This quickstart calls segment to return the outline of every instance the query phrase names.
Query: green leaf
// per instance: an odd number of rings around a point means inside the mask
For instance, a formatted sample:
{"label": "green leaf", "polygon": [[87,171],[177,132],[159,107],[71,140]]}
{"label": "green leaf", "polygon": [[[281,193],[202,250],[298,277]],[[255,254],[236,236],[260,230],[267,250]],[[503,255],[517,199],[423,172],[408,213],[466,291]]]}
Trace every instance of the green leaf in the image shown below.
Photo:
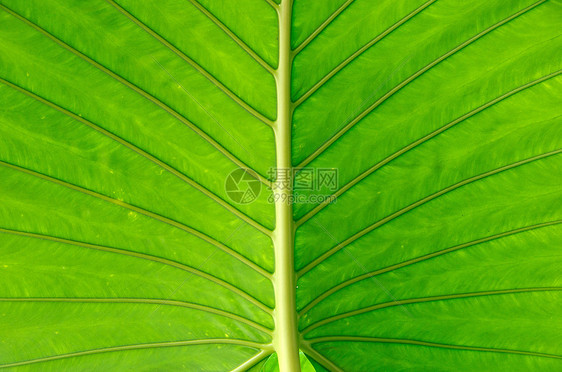
{"label": "green leaf", "polygon": [[562,0],[379,0],[146,0],[0,0],[0,369],[40,371],[305,371],[486,370],[557,371],[562,369],[562,286],[560,272],[562,259]]}

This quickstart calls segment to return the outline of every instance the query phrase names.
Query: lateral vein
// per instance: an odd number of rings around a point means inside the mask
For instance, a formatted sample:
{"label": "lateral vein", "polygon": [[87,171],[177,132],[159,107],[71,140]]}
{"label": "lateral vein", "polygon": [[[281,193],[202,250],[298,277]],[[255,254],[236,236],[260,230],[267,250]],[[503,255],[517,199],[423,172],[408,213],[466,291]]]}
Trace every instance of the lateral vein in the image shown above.
{"label": "lateral vein", "polygon": [[346,336],[329,336],[311,339],[309,343],[334,342],[346,341],[351,342],[369,342],[388,343],[433,347],[469,351],[477,351],[499,353],[516,354],[529,356],[544,357],[549,358],[562,359],[562,356],[558,355],[526,351],[480,347],[461,345],[453,345],[436,343],[416,340],[406,339],[379,338],[375,337]]}
{"label": "lateral vein", "polygon": [[127,148],[149,160],[175,176],[200,192],[240,219],[266,235],[270,235],[271,231],[248,215],[240,211],[209,190],[170,165],[133,144],[92,122],[50,101],[12,83],[0,77],[0,82],[62,113],[74,119],[119,143]]}
{"label": "lateral vein", "polygon": [[251,368],[260,362],[267,357],[272,354],[272,350],[263,349],[252,357],[244,362],[240,365],[232,370],[230,371],[233,372],[247,372]]}
{"label": "lateral vein", "polygon": [[123,303],[140,304],[163,305],[188,308],[220,316],[243,323],[255,329],[265,333],[271,335],[272,330],[262,325],[244,317],[219,309],[194,303],[183,301],[164,299],[140,298],[73,298],[51,297],[19,297],[15,298],[0,298],[0,302],[46,302],[81,303]]}
{"label": "lateral vein", "polygon": [[441,250],[395,264],[360,275],[339,284],[322,293],[312,301],[305,306],[298,314],[302,316],[319,303],[328,297],[340,290],[358,282],[389,272],[418,263],[462,249],[487,242],[527,231],[560,224],[562,220],[557,220],[523,227],[513,230],[489,236]]}
{"label": "lateral vein", "polygon": [[377,228],[410,211],[447,193],[466,185],[516,167],[562,153],[562,149],[558,149],[547,153],[542,154],[501,167],[464,180],[432,194],[411,204],[363,229],[340,243],[326,252],[298,271],[298,276],[300,277],[317,265],[356,240]]}
{"label": "lateral vein", "polygon": [[330,25],[332,21],[336,18],[350,5],[356,0],[348,0],[344,3],[334,12],[317,28],[298,46],[293,50],[293,55],[296,56],[301,51],[321,33],[324,29]]}
{"label": "lateral vein", "polygon": [[385,37],[422,11],[437,0],[429,0],[413,11],[404,17],[380,34],[366,44],[350,56],[343,61],[326,75],[305,93],[294,103],[296,107],[300,106],[305,101],[321,87],[334,76],[366,51]]}
{"label": "lateral vein", "polygon": [[195,339],[197,340],[175,341],[138,344],[124,345],[88,350],[33,359],[12,363],[0,365],[0,368],[10,368],[25,365],[77,357],[110,352],[145,349],[169,347],[212,344],[225,344],[238,345],[256,349],[260,349],[265,345],[244,340],[230,339]]}
{"label": "lateral vein", "polygon": [[413,304],[459,299],[463,299],[477,297],[501,295],[522,293],[541,292],[547,292],[562,291],[562,287],[539,287],[535,288],[523,288],[485,291],[466,293],[434,296],[418,298],[406,299],[383,303],[351,311],[327,318],[313,324],[307,327],[301,331],[303,335],[317,328],[336,321],[339,320],[374,311],[381,309],[398,306]]}
{"label": "lateral vein", "polygon": [[272,0],[263,0],[269,5],[277,12],[279,11],[279,4],[277,3]]}
{"label": "lateral vein", "polygon": [[232,100],[249,113],[268,126],[273,126],[273,121],[265,116],[239,97],[216,78],[196,62],[157,33],[113,0],[104,0],[107,2],[138,26],[162,44],[187,63],[207,79]]}
{"label": "lateral vein", "polygon": [[[0,3],[0,8],[34,29],[63,48],[100,70],[154,104],[185,125],[201,137],[213,147],[235,164],[241,168],[251,168],[233,154],[185,117],[166,104],[142,89],[107,68],[61,40],[47,31],[18,14]],[[270,187],[272,184],[261,175],[255,175],[265,186]]]}
{"label": "lateral vein", "polygon": [[141,214],[153,219],[184,231],[212,245],[248,266],[265,277],[269,279],[271,275],[258,265],[249,260],[237,252],[216,240],[205,234],[182,223],[160,215],[151,211],[127,203],[79,186],[58,179],[39,172],[34,171],[23,167],[2,161],[0,161],[0,165],[56,184],[115,205]]}
{"label": "lateral vein", "polygon": [[301,349],[306,353],[313,357],[315,361],[322,365],[327,371],[336,372],[345,372],[322,354],[314,349],[307,341],[303,340],[301,342]]}
{"label": "lateral vein", "polygon": [[562,70],[560,70],[516,88],[484,104],[428,134],[398,151],[390,155],[362,173],[337,191],[328,198],[298,220],[295,225],[300,226],[318,213],[323,209],[329,205],[331,201],[340,196],[374,172],[404,154],[430,140],[454,126],[504,100],[515,94],[542,82],[562,74]]}
{"label": "lateral vein", "polygon": [[248,45],[212,13],[206,8],[196,0],[187,0],[202,13],[218,27],[228,36],[242,49],[249,55],[258,63],[271,74],[273,75],[275,71],[273,67],[260,56]]}
{"label": "lateral vein", "polygon": [[406,86],[414,80],[447,58],[466,47],[485,35],[539,5],[548,0],[541,0],[495,24],[484,30],[432,62],[416,72],[391,90],[363,111],[342,128],[335,134],[326,141],[310,155],[298,165],[298,168],[302,168],[314,160],[342,136],[363,119],[376,108],[397,92]]}
{"label": "lateral vein", "polygon": [[160,263],[177,268],[198,276],[225,288],[245,299],[270,315],[272,309],[254,297],[235,286],[213,275],[187,265],[174,261],[151,255],[138,252],[129,251],[124,249],[109,247],[98,245],[46,235],[15,230],[0,228],[0,233],[4,233],[46,240],[92,249],[130,256]]}

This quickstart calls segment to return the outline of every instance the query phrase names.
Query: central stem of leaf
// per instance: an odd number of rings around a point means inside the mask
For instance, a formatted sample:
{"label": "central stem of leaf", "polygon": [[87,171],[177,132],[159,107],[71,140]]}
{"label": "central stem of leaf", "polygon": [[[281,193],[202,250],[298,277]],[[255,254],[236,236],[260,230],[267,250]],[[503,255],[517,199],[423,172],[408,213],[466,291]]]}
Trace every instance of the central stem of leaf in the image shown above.
{"label": "central stem of leaf", "polygon": [[[277,119],[274,127],[276,143],[276,154],[278,174],[274,189],[277,195],[275,204],[276,214],[276,227],[273,233],[273,240],[275,252],[275,271],[273,279],[275,295],[275,302],[274,317],[275,321],[274,340],[274,347],[277,353],[281,372],[300,372],[299,345],[296,305],[296,275],[294,267],[294,243],[295,227],[292,206],[292,184],[291,133],[293,106],[291,99],[291,69],[292,65],[291,32],[292,0],[283,0],[278,8],[279,26],[279,64],[275,74],[277,90]],[[289,182],[278,175],[281,170],[287,170],[291,177]]]}

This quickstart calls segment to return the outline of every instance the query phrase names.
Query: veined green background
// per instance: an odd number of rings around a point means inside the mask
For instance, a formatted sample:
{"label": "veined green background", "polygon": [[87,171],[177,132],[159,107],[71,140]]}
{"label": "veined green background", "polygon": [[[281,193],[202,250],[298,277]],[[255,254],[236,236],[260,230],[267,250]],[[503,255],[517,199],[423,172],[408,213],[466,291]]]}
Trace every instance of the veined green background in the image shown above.
{"label": "veined green background", "polygon": [[[275,248],[270,235],[276,225],[269,170],[277,165],[275,130],[279,113],[277,75],[281,55],[290,55],[291,158],[293,166],[338,170],[337,203],[297,203],[293,206],[295,291],[302,370],[333,371],[562,371],[562,55],[562,0],[493,0],[280,0],[292,3],[290,51],[279,50],[279,3],[273,0],[0,0],[0,369],[44,371],[222,371],[235,370],[272,371],[276,369],[274,293]],[[259,197],[249,205],[234,204],[223,188],[228,174],[239,167],[252,169],[263,184]]]}

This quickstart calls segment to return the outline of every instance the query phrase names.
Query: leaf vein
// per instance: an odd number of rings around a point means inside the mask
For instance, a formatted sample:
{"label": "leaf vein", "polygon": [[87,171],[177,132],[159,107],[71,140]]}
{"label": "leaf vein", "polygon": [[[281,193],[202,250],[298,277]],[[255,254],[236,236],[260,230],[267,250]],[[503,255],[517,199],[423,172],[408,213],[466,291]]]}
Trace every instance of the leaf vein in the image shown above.
{"label": "leaf vein", "polygon": [[238,45],[242,49],[249,55],[258,63],[271,74],[274,74],[274,68],[260,56],[235,33],[231,30],[210,11],[201,4],[196,0],[187,0],[211,21],[218,27]]}
{"label": "leaf vein", "polygon": [[254,366],[273,353],[269,350],[261,350],[261,351],[249,359],[244,362],[240,365],[231,371],[232,372],[246,372],[248,371]]}
{"label": "leaf vein", "polygon": [[317,328],[333,322],[381,309],[397,306],[402,306],[406,305],[431,302],[478,297],[512,294],[538,292],[547,292],[562,291],[562,287],[538,287],[536,288],[522,288],[498,290],[484,291],[467,293],[432,296],[419,298],[405,299],[383,303],[351,311],[327,318],[313,324],[302,330],[303,335]]}
{"label": "leaf vein", "polygon": [[371,342],[388,343],[403,344],[441,348],[450,349],[469,351],[475,351],[499,353],[516,354],[528,356],[544,357],[549,358],[562,359],[562,356],[558,355],[534,352],[530,351],[524,351],[508,349],[504,349],[480,347],[461,345],[456,345],[444,344],[408,339],[400,339],[354,336],[329,336],[325,337],[317,338],[311,340],[310,343],[333,342],[345,341],[354,342]]}
{"label": "leaf vein", "polygon": [[[177,120],[185,125],[192,130],[206,141],[218,151],[241,168],[251,168],[243,162],[216,141],[206,133],[182,115],[166,104],[142,89],[84,54],[42,28],[3,5],[0,3],[0,8],[21,21],[71,53],[90,64],[119,82],[162,109]],[[271,186],[270,182],[260,175],[255,176],[267,187]]]}
{"label": "leaf vein", "polygon": [[562,74],[562,70],[560,70],[516,88],[486,103],[441,127],[390,155],[362,173],[344,186],[343,187],[302,217],[296,223],[297,226],[301,226],[307,221],[329,205],[331,201],[340,196],[374,172],[413,149],[423,144],[456,125],[506,99],[519,92],[557,76]]}
{"label": "leaf vein", "polygon": [[297,275],[300,277],[317,265],[356,240],[362,237],[368,233],[400,216],[445,194],[466,185],[494,175],[510,169],[562,153],[562,149],[558,149],[547,153],[542,154],[501,167],[472,177],[459,182],[417,201],[366,227],[329,250],[298,271]]}
{"label": "leaf vein", "polygon": [[184,231],[214,246],[225,253],[242,262],[265,277],[270,279],[271,274],[263,271],[265,270],[244,257],[237,252],[209,236],[184,224],[139,207],[127,203],[90,190],[35,171],[5,162],[0,160],[0,165],[41,179],[70,189],[115,205],[141,214],[153,219]]}
{"label": "leaf vein", "polygon": [[262,325],[251,320],[236,314],[212,307],[190,302],[166,299],[144,298],[87,298],[37,297],[19,297],[15,298],[0,298],[0,302],[55,302],[78,303],[97,303],[140,304],[163,305],[188,308],[231,319],[245,324],[255,329],[265,333],[271,335],[272,330]]}
{"label": "leaf vein", "polygon": [[200,192],[243,221],[266,235],[270,235],[271,231],[248,215],[240,211],[209,190],[170,165],[151,154],[122,138],[92,122],[50,101],[12,83],[0,77],[0,82],[64,114],[74,119],[104,135],[119,143],[125,147],[142,156],[164,169]]}
{"label": "leaf vein", "polygon": [[331,372],[345,372],[322,354],[314,349],[312,347],[307,341],[301,340],[301,349],[307,354],[313,357],[315,361],[322,365],[327,370]]}
{"label": "leaf vein", "polygon": [[363,274],[339,284],[322,293],[312,301],[305,306],[299,313],[301,316],[329,296],[342,289],[358,282],[411,265],[418,263],[462,249],[494,240],[499,239],[520,233],[532,230],[555,225],[562,223],[562,220],[556,220],[523,227],[513,230],[489,236],[441,250],[408,260]]}
{"label": "leaf vein", "polygon": [[488,33],[514,19],[548,0],[541,0],[495,24],[476,35],[466,41],[419,70],[387,93],[367,108],[326,141],[317,149],[296,167],[302,168],[311,162],[323,153],[328,148],[348,131],[389,98],[420,76],[447,58],[471,44]]}
{"label": "leaf vein", "polygon": [[273,126],[273,121],[258,111],[238,96],[222,83],[215,77],[196,62],[156,32],[114,1],[112,0],[105,0],[110,4],[118,11],[162,44],[187,63],[207,79],[232,100],[235,102],[246,111],[268,126]]}
{"label": "leaf vein", "polygon": [[173,267],[186,271],[212,282],[227,289],[245,299],[267,313],[271,314],[271,309],[254,297],[235,286],[213,275],[187,265],[171,260],[148,254],[126,250],[125,249],[109,247],[98,245],[41,234],[8,229],[4,228],[0,228],[0,233],[5,233],[15,235],[52,241],[75,246],[129,256],[143,259]]}
{"label": "leaf vein", "polygon": [[295,56],[301,51],[321,33],[324,29],[330,25],[332,21],[336,18],[350,5],[356,0],[348,0],[344,3],[334,12],[318,27],[298,46],[293,50],[293,56]]}
{"label": "leaf vein", "polygon": [[183,346],[214,344],[227,344],[243,346],[256,349],[259,349],[270,346],[244,340],[230,339],[195,339],[197,340],[175,341],[124,345],[88,350],[64,354],[55,355],[47,357],[33,359],[0,365],[0,368],[8,368],[38,363],[90,355],[112,352],[144,349]]}
{"label": "leaf vein", "polygon": [[279,4],[278,4],[272,0],[263,0],[269,5],[277,12],[279,11]]}
{"label": "leaf vein", "polygon": [[429,0],[405,16],[382,33],[377,36],[339,64],[299,98],[295,102],[295,108],[299,106],[335,75],[360,56],[378,42],[395,30],[412,18],[416,15],[420,13],[426,8],[437,0]]}

